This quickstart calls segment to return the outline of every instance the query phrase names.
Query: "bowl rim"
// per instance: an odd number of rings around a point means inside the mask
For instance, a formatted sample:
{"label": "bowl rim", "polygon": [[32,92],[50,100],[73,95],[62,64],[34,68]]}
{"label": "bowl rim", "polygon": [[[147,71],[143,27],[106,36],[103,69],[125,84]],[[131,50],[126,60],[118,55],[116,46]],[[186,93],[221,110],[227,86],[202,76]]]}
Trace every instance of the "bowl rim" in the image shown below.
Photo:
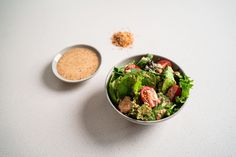
{"label": "bowl rim", "polygon": [[[173,117],[182,110],[186,103],[187,103],[187,99],[186,101],[179,109],[178,111],[173,114],[169,116],[159,120],[149,121],[144,121],[135,119],[128,116],[119,111],[112,102],[109,95],[108,90],[108,83],[109,81],[114,68],[114,67],[123,65],[122,63],[130,61],[132,58],[134,61],[135,57],[137,61],[138,57],[139,58],[146,56],[147,54],[146,52],[145,54],[140,54],[131,56],[120,61],[111,68],[108,73],[106,77],[105,83],[106,93],[107,100],[108,100],[110,105],[120,116],[129,121],[138,124],[145,125],[149,125],[154,124],[165,121]],[[166,59],[172,62],[173,65],[178,68],[178,69],[182,74],[186,74],[185,73],[180,66],[170,59],[166,57],[160,56],[162,55],[157,55],[153,53],[148,53],[149,54],[151,54],[156,58],[162,59]]]}
{"label": "bowl rim", "polygon": [[[64,82],[69,83],[76,83],[84,81],[92,78],[99,70],[102,63],[102,58],[101,54],[97,49],[92,46],[85,44],[77,44],[75,45],[69,46],[63,49],[56,54],[53,58],[51,65],[52,70],[54,75],[59,79]],[[95,72],[87,77],[83,78],[84,79],[74,80],[69,80],[63,77],[59,74],[57,70],[57,66],[58,62],[63,55],[64,54],[69,50],[75,48],[86,48],[91,50],[97,54],[99,60],[99,64]]]}

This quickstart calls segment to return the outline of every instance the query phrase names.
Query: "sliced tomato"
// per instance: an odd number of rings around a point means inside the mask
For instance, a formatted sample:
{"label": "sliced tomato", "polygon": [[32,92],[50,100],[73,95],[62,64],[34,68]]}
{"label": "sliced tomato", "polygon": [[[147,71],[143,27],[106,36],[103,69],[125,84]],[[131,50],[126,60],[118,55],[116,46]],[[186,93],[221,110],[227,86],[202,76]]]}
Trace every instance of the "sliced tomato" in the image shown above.
{"label": "sliced tomato", "polygon": [[163,69],[164,68],[168,66],[172,67],[172,64],[169,60],[163,59],[159,61],[158,64],[162,65]]}
{"label": "sliced tomato", "polygon": [[178,85],[174,85],[168,89],[167,96],[171,99],[169,100],[174,101],[176,97],[181,95],[181,89]]}
{"label": "sliced tomato", "polygon": [[131,72],[132,69],[142,69],[140,67],[134,64],[130,64],[125,67],[125,72]]}
{"label": "sliced tomato", "polygon": [[160,101],[157,96],[156,92],[154,88],[148,86],[144,86],[141,90],[141,98],[143,102],[148,104],[150,108],[151,106],[152,108],[155,107],[159,102],[160,104]]}

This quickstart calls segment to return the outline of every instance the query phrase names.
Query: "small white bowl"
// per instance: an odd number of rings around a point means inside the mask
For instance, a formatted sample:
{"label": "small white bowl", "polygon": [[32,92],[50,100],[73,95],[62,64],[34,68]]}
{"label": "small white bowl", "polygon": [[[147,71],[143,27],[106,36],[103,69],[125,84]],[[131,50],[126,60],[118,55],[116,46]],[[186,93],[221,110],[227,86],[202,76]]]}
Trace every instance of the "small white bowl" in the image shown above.
{"label": "small white bowl", "polygon": [[[101,54],[100,54],[98,50],[91,46],[83,44],[78,44],[80,45],[74,45],[66,48],[62,50],[58,53],[57,53],[52,62],[52,70],[55,76],[59,79],[65,82],[70,83],[76,83],[81,82],[87,80],[91,78],[96,74],[100,67],[102,60]],[[66,79],[59,74],[57,70],[57,66],[58,62],[65,52],[66,52],[71,49],[73,49],[74,48],[86,48],[91,50],[97,54],[99,60],[99,64],[97,69],[94,73],[87,77],[82,79],[76,80],[70,80]]]}

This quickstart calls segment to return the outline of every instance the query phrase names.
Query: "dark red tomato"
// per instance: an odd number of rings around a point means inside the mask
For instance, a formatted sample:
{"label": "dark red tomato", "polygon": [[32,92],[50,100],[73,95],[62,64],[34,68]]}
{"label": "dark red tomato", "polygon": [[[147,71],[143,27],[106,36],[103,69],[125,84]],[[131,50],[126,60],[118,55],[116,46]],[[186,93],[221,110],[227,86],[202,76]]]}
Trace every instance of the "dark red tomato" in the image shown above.
{"label": "dark red tomato", "polygon": [[156,91],[155,92],[154,88],[148,86],[144,86],[141,90],[141,98],[143,102],[148,104],[150,108],[151,106],[152,108],[155,107],[159,102],[160,104],[160,101],[157,96]]}
{"label": "dark red tomato", "polygon": [[174,86],[170,87],[167,93],[167,96],[171,99],[169,100],[174,101],[176,97],[181,95],[181,88],[177,85],[172,85]]}
{"label": "dark red tomato", "polygon": [[163,68],[167,67],[168,66],[172,67],[172,64],[169,60],[163,59],[159,61],[158,64],[161,64]]}
{"label": "dark red tomato", "polygon": [[140,67],[134,64],[130,64],[125,67],[125,72],[131,72],[132,69],[140,69]]}

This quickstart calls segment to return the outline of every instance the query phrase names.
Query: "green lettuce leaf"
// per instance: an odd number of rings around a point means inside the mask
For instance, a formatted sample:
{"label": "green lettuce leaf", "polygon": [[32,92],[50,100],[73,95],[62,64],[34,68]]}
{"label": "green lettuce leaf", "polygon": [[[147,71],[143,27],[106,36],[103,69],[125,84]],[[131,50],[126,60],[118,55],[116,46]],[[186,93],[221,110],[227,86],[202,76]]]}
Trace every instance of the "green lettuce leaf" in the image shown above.
{"label": "green lettuce leaf", "polygon": [[116,90],[117,96],[120,100],[121,99],[125,96],[130,96],[132,92],[132,88],[136,80],[135,74],[134,76],[133,73],[128,73],[122,77],[119,78],[116,82]]}
{"label": "green lettuce leaf", "polygon": [[118,100],[116,96],[116,92],[115,81],[111,82],[109,82],[108,86],[108,90],[110,97],[112,101],[112,102],[116,102],[117,104]]}
{"label": "green lettuce leaf", "polygon": [[174,109],[176,105],[175,105],[171,102],[169,98],[162,93],[161,92],[157,94],[159,99],[161,99],[161,100],[160,104],[153,108],[153,112],[154,112],[156,118],[158,119],[165,118],[163,117],[168,116],[174,113],[173,110]]}
{"label": "green lettuce leaf", "polygon": [[160,76],[157,76],[154,74],[150,72],[144,71],[143,70],[141,75],[143,76],[142,83],[142,85],[146,86],[155,87],[157,83],[157,81],[160,79],[156,78]]}
{"label": "green lettuce leaf", "polygon": [[136,81],[133,86],[134,98],[135,100],[139,100],[138,99],[140,95],[140,91],[142,87],[143,87],[142,82],[143,77],[140,75],[138,75],[136,79]]}
{"label": "green lettuce leaf", "polygon": [[182,92],[181,90],[181,96],[176,97],[176,102],[179,103],[184,103],[187,99],[189,96],[190,90],[193,86],[193,80],[191,80],[191,78],[185,75],[184,76],[184,77],[180,79],[179,84],[181,88]]}
{"label": "green lettuce leaf", "polygon": [[118,78],[119,77],[124,75],[124,67],[122,66],[120,67],[114,67],[113,72],[111,77],[110,82],[112,82]]}
{"label": "green lettuce leaf", "polygon": [[175,82],[173,71],[174,72],[172,68],[170,66],[166,67],[166,68],[163,74],[164,80],[162,87],[162,92],[165,93],[167,92],[165,91],[169,90],[167,89],[174,85],[176,84],[176,80]]}
{"label": "green lettuce leaf", "polygon": [[160,76],[158,76],[150,72],[149,72],[142,70],[132,70],[131,72],[127,73],[123,73],[123,70],[117,68],[113,71],[111,79],[109,81],[107,89],[108,88],[109,95],[111,99],[114,103],[118,103],[120,99],[121,99],[126,96],[130,96],[133,97],[133,100],[139,101],[140,91],[143,86],[148,86],[155,87],[157,83],[160,79]]}
{"label": "green lettuce leaf", "polygon": [[151,54],[147,54],[147,56],[146,57],[142,57],[138,63],[137,64],[139,67],[144,68],[147,64],[147,63],[152,61],[153,55]]}

